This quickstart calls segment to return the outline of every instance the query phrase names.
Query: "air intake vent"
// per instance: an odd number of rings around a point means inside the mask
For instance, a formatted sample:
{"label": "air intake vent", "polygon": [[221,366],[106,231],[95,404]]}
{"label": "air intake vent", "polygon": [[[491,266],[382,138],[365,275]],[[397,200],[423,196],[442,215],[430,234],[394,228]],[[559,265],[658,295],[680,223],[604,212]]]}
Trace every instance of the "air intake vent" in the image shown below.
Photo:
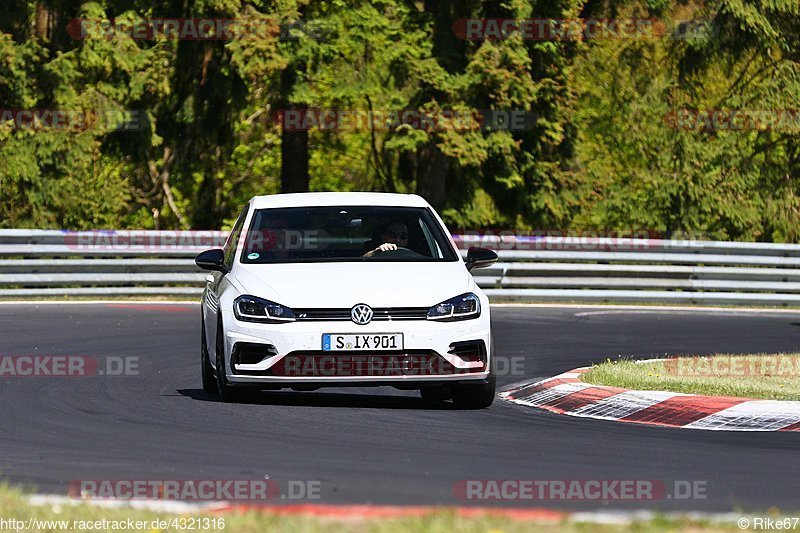
{"label": "air intake vent", "polygon": [[240,364],[256,364],[269,357],[276,355],[278,353],[275,347],[270,344],[265,344],[238,342],[233,346],[232,358],[233,368]]}
{"label": "air intake vent", "polygon": [[451,344],[448,353],[458,356],[463,360],[473,362],[477,361],[486,362],[487,355],[484,340],[475,340],[453,343]]}

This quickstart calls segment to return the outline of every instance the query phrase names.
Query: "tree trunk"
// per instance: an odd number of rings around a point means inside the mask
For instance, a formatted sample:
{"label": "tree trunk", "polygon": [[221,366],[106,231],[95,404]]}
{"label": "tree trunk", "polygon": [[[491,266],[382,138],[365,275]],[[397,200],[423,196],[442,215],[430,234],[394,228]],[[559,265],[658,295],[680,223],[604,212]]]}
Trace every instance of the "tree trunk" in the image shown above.
{"label": "tree trunk", "polygon": [[453,24],[457,19],[469,17],[469,6],[460,0],[424,0],[424,11],[431,14],[433,20],[432,49],[433,55],[441,66],[451,73],[462,71],[467,63],[465,54],[466,48],[466,41],[458,37],[453,30]]}
{"label": "tree trunk", "polygon": [[446,199],[446,179],[449,168],[447,157],[441,151],[434,141],[431,141],[419,150],[416,190],[418,194],[427,200],[432,206],[438,210],[444,206]]}
{"label": "tree trunk", "polygon": [[[282,124],[281,145],[281,192],[285,193],[298,192],[307,192],[309,188],[309,170],[308,131],[302,127],[296,130],[287,130],[284,123]],[[296,80],[295,70],[298,66],[290,62],[281,75],[281,97],[280,106],[281,110],[297,110],[304,114],[307,109],[306,105],[290,105],[290,99]]]}
{"label": "tree trunk", "polygon": [[[307,130],[297,131],[290,131],[283,129],[281,139],[281,192],[287,193],[296,192],[305,192],[309,191],[308,138]],[[299,107],[293,109],[305,109]]]}

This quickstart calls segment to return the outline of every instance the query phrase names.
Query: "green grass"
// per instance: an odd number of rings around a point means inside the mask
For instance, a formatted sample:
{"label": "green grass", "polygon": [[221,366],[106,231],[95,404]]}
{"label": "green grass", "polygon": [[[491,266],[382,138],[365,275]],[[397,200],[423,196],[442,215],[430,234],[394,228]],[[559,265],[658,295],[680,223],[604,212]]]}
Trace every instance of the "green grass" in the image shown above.
{"label": "green grass", "polygon": [[638,363],[629,360],[607,361],[593,367],[581,376],[581,380],[588,383],[640,390],[655,390],[708,395],[777,400],[800,400],[800,354],[777,354],[733,355],[722,354],[706,357],[686,357],[648,363]]}
{"label": "green grass", "polygon": [[[735,524],[714,524],[698,520],[666,518],[661,516],[627,525],[603,525],[588,523],[521,521],[499,516],[485,515],[467,518],[459,516],[451,509],[443,509],[424,516],[391,519],[383,518],[329,518],[306,515],[285,516],[261,512],[238,513],[222,515],[190,515],[224,519],[226,528],[215,530],[230,533],[294,532],[327,533],[338,531],[373,533],[415,533],[419,532],[446,533],[454,531],[469,533],[541,532],[590,533],[614,533],[626,531],[657,532],[700,531],[708,532],[725,531],[739,531]],[[73,505],[51,505],[31,506],[21,491],[0,485],[0,515],[3,519],[68,521],[69,527],[64,529],[44,524],[24,531],[28,533],[43,533],[47,531],[97,531],[97,527],[73,528],[74,521],[144,521],[150,523],[155,519],[166,520],[190,516],[126,508],[111,509],[80,503]],[[175,528],[159,529],[148,527],[139,531],[154,533],[182,530]],[[15,531],[6,524],[5,531]],[[194,530],[212,532],[215,529]]]}

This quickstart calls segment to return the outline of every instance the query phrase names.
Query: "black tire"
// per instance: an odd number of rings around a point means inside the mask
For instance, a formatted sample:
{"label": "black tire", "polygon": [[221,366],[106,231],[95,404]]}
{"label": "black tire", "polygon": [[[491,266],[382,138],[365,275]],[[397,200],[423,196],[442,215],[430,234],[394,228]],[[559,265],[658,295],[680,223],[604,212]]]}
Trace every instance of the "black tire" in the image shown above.
{"label": "black tire", "polygon": [[494,400],[496,389],[496,372],[494,339],[492,334],[490,341],[490,355],[491,359],[490,368],[490,373],[485,384],[463,384],[453,387],[452,394],[452,398],[454,406],[459,409],[482,409],[490,406]]}
{"label": "black tire", "polygon": [[207,393],[213,393],[217,392],[217,384],[212,365],[211,367],[207,346],[205,329],[204,324],[204,318],[201,317],[201,370],[203,391]]}
{"label": "black tire", "polygon": [[489,407],[494,401],[496,386],[496,377],[492,373],[487,379],[487,383],[483,384],[460,384],[454,387],[452,391],[452,397],[454,406],[459,409],[481,409]]}
{"label": "black tire", "polygon": [[420,389],[420,394],[423,400],[430,402],[442,402],[451,399],[452,395],[449,387],[425,387]]}
{"label": "black tire", "polygon": [[218,395],[223,401],[230,402],[239,401],[242,397],[242,390],[237,388],[228,382],[226,372],[226,367],[224,355],[224,337],[221,316],[218,322],[215,349],[216,374],[215,389]]}

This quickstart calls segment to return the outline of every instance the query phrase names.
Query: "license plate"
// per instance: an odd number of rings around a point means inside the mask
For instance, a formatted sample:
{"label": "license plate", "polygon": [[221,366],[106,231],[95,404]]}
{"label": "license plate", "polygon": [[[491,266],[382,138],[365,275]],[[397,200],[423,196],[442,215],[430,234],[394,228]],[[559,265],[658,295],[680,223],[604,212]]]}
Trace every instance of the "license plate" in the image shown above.
{"label": "license plate", "polygon": [[403,349],[403,333],[374,334],[323,334],[322,339],[322,343],[323,351],[368,351],[399,350]]}

